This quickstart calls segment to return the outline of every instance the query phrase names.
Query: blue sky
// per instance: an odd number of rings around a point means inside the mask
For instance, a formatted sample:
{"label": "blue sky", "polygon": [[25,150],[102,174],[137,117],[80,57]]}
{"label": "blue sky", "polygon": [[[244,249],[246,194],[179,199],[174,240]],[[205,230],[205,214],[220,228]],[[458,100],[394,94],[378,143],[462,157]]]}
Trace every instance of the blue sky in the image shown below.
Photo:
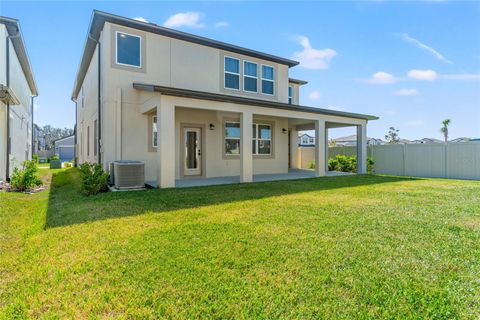
{"label": "blue sky", "polygon": [[[480,137],[480,2],[438,1],[401,2],[397,1],[344,2],[89,2],[11,2],[1,0],[0,15],[19,18],[40,93],[36,107],[36,122],[42,125],[47,124],[70,127],[74,126],[74,104],[69,100],[93,8],[132,18],[141,17],[158,24],[164,24],[188,32],[301,61],[301,65],[291,69],[291,76],[309,81],[308,85],[302,87],[301,104],[376,115],[381,119],[369,123],[368,135],[382,138],[391,126],[399,128],[401,138],[442,137],[439,131],[440,123],[444,118],[451,118],[450,137]],[[338,130],[333,135],[342,135],[350,132]]]}

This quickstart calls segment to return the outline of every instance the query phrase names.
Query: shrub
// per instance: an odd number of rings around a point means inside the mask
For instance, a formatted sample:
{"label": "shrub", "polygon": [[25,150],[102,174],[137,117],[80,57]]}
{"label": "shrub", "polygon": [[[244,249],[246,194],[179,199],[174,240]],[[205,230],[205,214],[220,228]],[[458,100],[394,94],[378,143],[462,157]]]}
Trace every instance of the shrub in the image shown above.
{"label": "shrub", "polygon": [[312,161],[308,163],[308,168],[311,169],[315,169],[315,162]]}
{"label": "shrub", "polygon": [[58,155],[54,155],[49,159],[52,160],[59,160],[59,156]]}
{"label": "shrub", "polygon": [[[357,160],[356,156],[337,155],[336,157],[328,160],[328,167],[329,171],[351,172],[353,173],[357,172]],[[373,158],[367,157],[367,173],[373,173],[373,167],[374,163]]]}
{"label": "shrub", "polygon": [[86,162],[80,165],[80,170],[82,174],[82,178],[81,191],[84,195],[95,195],[101,192],[108,191],[108,187],[107,183],[109,175],[105,172],[100,164]]}
{"label": "shrub", "polygon": [[36,175],[38,169],[34,160],[29,161],[24,161],[22,164],[22,170],[17,167],[14,168],[11,178],[10,183],[11,188],[16,191],[23,191],[30,190],[37,186],[39,186],[43,184],[41,179]]}
{"label": "shrub", "polygon": [[39,162],[39,158],[38,154],[33,154],[32,158],[35,163],[38,164]]}
{"label": "shrub", "polygon": [[72,163],[68,162],[64,162],[63,164],[65,168],[71,168],[72,167]]}

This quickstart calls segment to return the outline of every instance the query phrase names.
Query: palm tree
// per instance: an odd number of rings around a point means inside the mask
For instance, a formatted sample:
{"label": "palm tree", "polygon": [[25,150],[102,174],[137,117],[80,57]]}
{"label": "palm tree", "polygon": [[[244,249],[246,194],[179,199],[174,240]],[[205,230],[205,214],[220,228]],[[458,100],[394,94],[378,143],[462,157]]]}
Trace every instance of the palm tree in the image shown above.
{"label": "palm tree", "polygon": [[443,125],[440,130],[444,135],[445,143],[449,142],[448,141],[448,126],[450,125],[451,121],[450,119],[446,119],[442,121],[442,125]]}

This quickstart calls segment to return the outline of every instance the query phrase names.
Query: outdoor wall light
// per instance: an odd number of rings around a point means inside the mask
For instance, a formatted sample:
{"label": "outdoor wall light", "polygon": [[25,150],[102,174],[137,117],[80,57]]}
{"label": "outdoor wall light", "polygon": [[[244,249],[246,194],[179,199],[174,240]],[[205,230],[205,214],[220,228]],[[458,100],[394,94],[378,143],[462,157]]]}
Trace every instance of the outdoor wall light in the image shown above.
{"label": "outdoor wall light", "polygon": [[210,130],[214,130],[215,127],[214,124],[209,124],[209,126]]}
{"label": "outdoor wall light", "polygon": [[282,133],[285,134],[287,133],[287,129],[283,128],[282,129]]}

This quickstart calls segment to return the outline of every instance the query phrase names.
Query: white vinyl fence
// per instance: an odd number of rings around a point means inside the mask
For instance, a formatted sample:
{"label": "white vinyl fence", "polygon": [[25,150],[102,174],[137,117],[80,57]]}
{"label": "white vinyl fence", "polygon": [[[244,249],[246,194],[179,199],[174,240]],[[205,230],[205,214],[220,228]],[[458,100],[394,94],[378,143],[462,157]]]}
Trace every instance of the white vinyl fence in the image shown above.
{"label": "white vinyl fence", "polygon": [[[480,142],[468,142],[444,144],[437,143],[425,144],[404,144],[390,145],[370,146],[366,149],[368,157],[372,157],[375,163],[374,168],[375,173],[408,176],[429,177],[463,179],[480,180]],[[333,147],[329,148],[329,158],[334,158],[337,154],[348,155],[346,156],[356,155],[356,146],[349,147]],[[301,162],[302,168],[306,168],[310,162],[314,161],[314,150],[301,150],[304,149],[315,149],[313,148],[299,148]]]}

